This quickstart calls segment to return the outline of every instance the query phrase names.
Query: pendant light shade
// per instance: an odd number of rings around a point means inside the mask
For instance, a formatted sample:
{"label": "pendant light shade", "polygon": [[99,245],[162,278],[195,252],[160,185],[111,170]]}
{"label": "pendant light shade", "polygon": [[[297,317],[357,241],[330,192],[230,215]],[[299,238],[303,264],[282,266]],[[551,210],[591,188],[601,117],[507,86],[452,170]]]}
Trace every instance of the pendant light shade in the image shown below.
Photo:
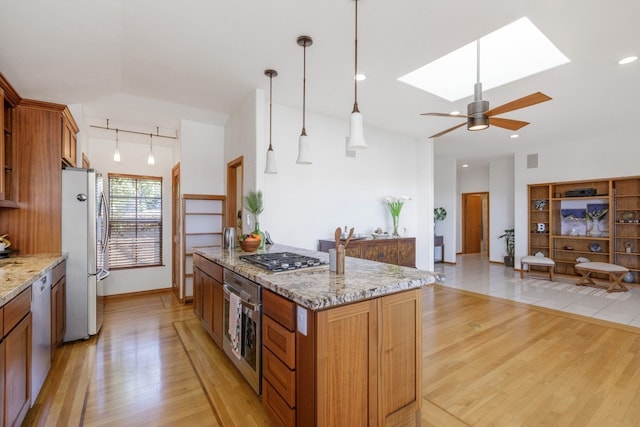
{"label": "pendant light shade", "polygon": [[358,83],[358,59],[358,0],[354,0],[355,6],[355,50],[354,59],[355,57],[354,66],[354,105],[350,120],[350,131],[347,146],[347,150],[355,150],[364,149],[368,147],[364,139],[363,124],[363,119],[358,107],[357,95]]}
{"label": "pendant light shade", "polygon": [[113,157],[113,161],[116,162],[120,162],[121,160],[119,149],[118,128],[117,130],[116,128],[116,145]]}
{"label": "pendant light shade", "polygon": [[313,42],[310,36],[300,36],[297,40],[297,44],[303,47],[303,119],[302,130],[299,138],[298,155],[296,163],[301,164],[310,164],[312,163],[311,159],[310,144],[309,138],[306,133],[305,123],[306,117],[306,50],[307,46],[311,46]]}
{"label": "pendant light shade", "polygon": [[272,145],[272,81],[273,77],[277,76],[277,71],[270,69],[264,70],[264,74],[268,76],[270,80],[269,99],[269,146],[267,151],[265,173],[270,174],[277,174],[277,169],[275,155]]}
{"label": "pendant light shade", "polygon": [[155,159],[153,151],[152,136],[152,134],[150,134],[150,150],[149,155],[147,161],[148,165],[154,165],[155,163]]}

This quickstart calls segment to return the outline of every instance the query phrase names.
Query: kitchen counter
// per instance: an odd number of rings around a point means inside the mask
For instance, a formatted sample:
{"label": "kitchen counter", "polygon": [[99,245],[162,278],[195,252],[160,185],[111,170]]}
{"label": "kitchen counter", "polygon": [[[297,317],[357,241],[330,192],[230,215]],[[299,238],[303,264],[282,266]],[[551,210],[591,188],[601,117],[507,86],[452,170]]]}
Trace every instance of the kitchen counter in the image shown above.
{"label": "kitchen counter", "polygon": [[328,254],[282,245],[268,245],[258,253],[292,252],[317,258],[327,263],[326,265],[285,272],[273,273],[239,259],[239,255],[248,255],[239,248],[231,250],[214,247],[197,248],[195,252],[210,260],[251,280],[274,292],[311,310],[320,310],[369,299],[410,289],[418,288],[445,279],[437,273],[349,257],[345,257],[345,275],[338,275],[329,271]]}
{"label": "kitchen counter", "polygon": [[0,308],[33,283],[40,277],[48,271],[52,269],[66,258],[66,254],[39,254],[41,255],[19,256],[0,259]]}

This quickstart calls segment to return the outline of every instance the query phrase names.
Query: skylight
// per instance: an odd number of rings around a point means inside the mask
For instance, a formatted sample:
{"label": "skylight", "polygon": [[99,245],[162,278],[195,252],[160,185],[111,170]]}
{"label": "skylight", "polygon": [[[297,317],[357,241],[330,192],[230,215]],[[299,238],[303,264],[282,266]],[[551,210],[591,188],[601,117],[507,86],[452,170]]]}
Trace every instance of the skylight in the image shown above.
{"label": "skylight", "polygon": [[[480,67],[480,80],[485,90],[497,87],[570,62],[570,61],[526,16],[481,38]],[[399,78],[398,80],[450,101],[456,101],[472,95],[476,76],[476,40],[438,59]]]}

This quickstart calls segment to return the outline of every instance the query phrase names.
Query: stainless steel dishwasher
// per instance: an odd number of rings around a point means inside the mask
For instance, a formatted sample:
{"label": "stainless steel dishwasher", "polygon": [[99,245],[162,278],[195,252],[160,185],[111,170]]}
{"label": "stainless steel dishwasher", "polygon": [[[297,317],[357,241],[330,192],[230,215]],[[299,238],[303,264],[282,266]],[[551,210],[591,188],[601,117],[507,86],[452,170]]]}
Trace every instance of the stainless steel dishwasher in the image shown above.
{"label": "stainless steel dishwasher", "polygon": [[32,301],[31,305],[32,319],[32,352],[31,375],[31,406],[34,403],[46,377],[51,367],[51,282],[52,274],[51,270],[32,284]]}

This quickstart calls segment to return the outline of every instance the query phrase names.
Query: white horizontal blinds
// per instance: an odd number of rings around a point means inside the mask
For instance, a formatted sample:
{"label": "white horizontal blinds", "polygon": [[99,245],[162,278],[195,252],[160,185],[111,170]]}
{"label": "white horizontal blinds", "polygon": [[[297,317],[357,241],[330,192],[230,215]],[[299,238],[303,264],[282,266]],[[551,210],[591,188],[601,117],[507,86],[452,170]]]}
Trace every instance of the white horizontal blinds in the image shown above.
{"label": "white horizontal blinds", "polygon": [[155,266],[162,264],[162,178],[130,175],[109,174],[110,218],[109,263],[109,269]]}

